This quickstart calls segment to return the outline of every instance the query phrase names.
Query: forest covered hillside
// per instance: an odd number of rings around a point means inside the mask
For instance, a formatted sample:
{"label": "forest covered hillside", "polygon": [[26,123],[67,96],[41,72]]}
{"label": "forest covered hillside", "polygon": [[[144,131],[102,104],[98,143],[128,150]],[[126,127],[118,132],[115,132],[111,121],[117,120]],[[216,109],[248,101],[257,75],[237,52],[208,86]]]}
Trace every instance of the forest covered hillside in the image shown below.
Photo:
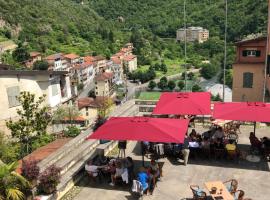
{"label": "forest covered hillside", "polygon": [[[69,0],[0,0],[0,41],[10,39],[18,43],[25,43],[29,51],[39,51],[46,55],[56,52],[71,53],[76,53],[80,55],[99,54],[109,57],[120,49],[124,43],[131,41],[135,46],[134,52],[138,57],[139,66],[149,66],[166,59],[175,64],[182,63],[184,55],[184,44],[175,41],[176,30],[184,25],[184,0]],[[187,49],[188,63],[203,68],[202,73],[205,78],[210,78],[219,72],[223,64],[224,40],[225,8],[225,0],[187,0],[186,8],[187,14],[187,26],[201,26],[210,30],[210,39],[203,44],[189,43]],[[267,29],[267,0],[228,0],[228,40],[227,73],[231,74],[231,66],[235,58],[234,42],[252,33],[265,33]],[[13,64],[12,59],[6,54],[1,60],[9,64]],[[210,64],[206,66],[201,66],[202,60],[210,60]],[[231,86],[231,79],[227,81]]]}

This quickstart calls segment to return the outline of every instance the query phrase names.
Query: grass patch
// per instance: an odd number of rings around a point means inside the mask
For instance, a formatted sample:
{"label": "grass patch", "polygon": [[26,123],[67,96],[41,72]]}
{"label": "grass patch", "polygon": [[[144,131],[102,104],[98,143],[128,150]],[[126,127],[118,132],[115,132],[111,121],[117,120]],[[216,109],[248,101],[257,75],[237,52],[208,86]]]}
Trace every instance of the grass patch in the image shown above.
{"label": "grass patch", "polygon": [[161,94],[161,92],[141,92],[138,98],[138,99],[143,100],[158,100]]}
{"label": "grass patch", "polygon": [[[165,59],[164,62],[167,66],[167,73],[163,73],[162,71],[156,71],[156,73],[157,77],[155,78],[160,78],[164,76],[168,76],[176,74],[178,74],[184,71],[183,67],[180,65],[184,63],[184,61],[183,60],[178,58],[178,59],[171,60],[169,59]],[[147,71],[150,65],[143,65],[138,68],[138,71],[142,71],[143,72]],[[154,62],[153,64],[155,64]]]}

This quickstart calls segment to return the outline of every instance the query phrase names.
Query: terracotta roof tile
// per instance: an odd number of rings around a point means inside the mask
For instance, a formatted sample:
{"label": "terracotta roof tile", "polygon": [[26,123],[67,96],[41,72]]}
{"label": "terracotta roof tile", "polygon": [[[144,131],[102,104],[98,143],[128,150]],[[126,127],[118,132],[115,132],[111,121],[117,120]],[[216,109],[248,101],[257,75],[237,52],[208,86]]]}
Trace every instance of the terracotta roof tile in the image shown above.
{"label": "terracotta roof tile", "polygon": [[30,57],[34,57],[39,56],[42,54],[39,52],[30,52]]}
{"label": "terracotta roof tile", "polygon": [[130,61],[136,58],[136,56],[134,55],[128,55],[124,57],[125,62],[126,61]]}
{"label": "terracotta roof tile", "polygon": [[95,78],[95,80],[100,81],[108,80],[113,78],[113,73],[109,72],[104,72],[100,74],[98,74]]}
{"label": "terracotta roof tile", "polygon": [[65,58],[72,59],[76,59],[80,57],[81,56],[79,56],[75,54],[72,53],[64,55]]}

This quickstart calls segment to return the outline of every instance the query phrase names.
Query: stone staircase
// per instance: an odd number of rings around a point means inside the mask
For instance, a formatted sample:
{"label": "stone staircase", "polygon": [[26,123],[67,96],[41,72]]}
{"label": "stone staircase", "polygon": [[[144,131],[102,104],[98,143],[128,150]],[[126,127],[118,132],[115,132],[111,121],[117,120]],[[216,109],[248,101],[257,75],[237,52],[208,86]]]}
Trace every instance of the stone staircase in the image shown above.
{"label": "stone staircase", "polygon": [[[100,147],[100,148],[106,148],[111,149],[118,143],[110,142],[104,145],[104,144],[100,145],[98,140],[85,140],[88,135],[92,133],[92,128],[89,128],[78,136],[70,141],[61,148],[39,163],[41,171],[43,171],[48,165],[54,164],[62,169],[61,172],[61,179],[60,183],[57,187],[58,192],[51,199],[59,199],[70,189],[74,186],[74,185],[84,174],[82,169],[84,168],[85,162],[96,155],[96,149]],[[134,100],[130,100],[121,105],[116,107],[110,116],[133,116],[138,114],[138,108],[135,104]]]}

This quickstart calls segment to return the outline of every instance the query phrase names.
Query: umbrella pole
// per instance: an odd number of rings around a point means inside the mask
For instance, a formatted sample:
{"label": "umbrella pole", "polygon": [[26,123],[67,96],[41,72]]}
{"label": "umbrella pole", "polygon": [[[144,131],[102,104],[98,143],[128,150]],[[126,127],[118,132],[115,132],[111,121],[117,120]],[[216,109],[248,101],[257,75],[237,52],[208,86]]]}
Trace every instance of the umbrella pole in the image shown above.
{"label": "umbrella pole", "polygon": [[143,144],[144,143],[140,142],[141,144],[141,148],[142,162],[142,166],[144,167],[145,166],[144,163],[144,157]]}
{"label": "umbrella pole", "polygon": [[255,135],[256,127],[256,122],[254,122],[254,133]]}

